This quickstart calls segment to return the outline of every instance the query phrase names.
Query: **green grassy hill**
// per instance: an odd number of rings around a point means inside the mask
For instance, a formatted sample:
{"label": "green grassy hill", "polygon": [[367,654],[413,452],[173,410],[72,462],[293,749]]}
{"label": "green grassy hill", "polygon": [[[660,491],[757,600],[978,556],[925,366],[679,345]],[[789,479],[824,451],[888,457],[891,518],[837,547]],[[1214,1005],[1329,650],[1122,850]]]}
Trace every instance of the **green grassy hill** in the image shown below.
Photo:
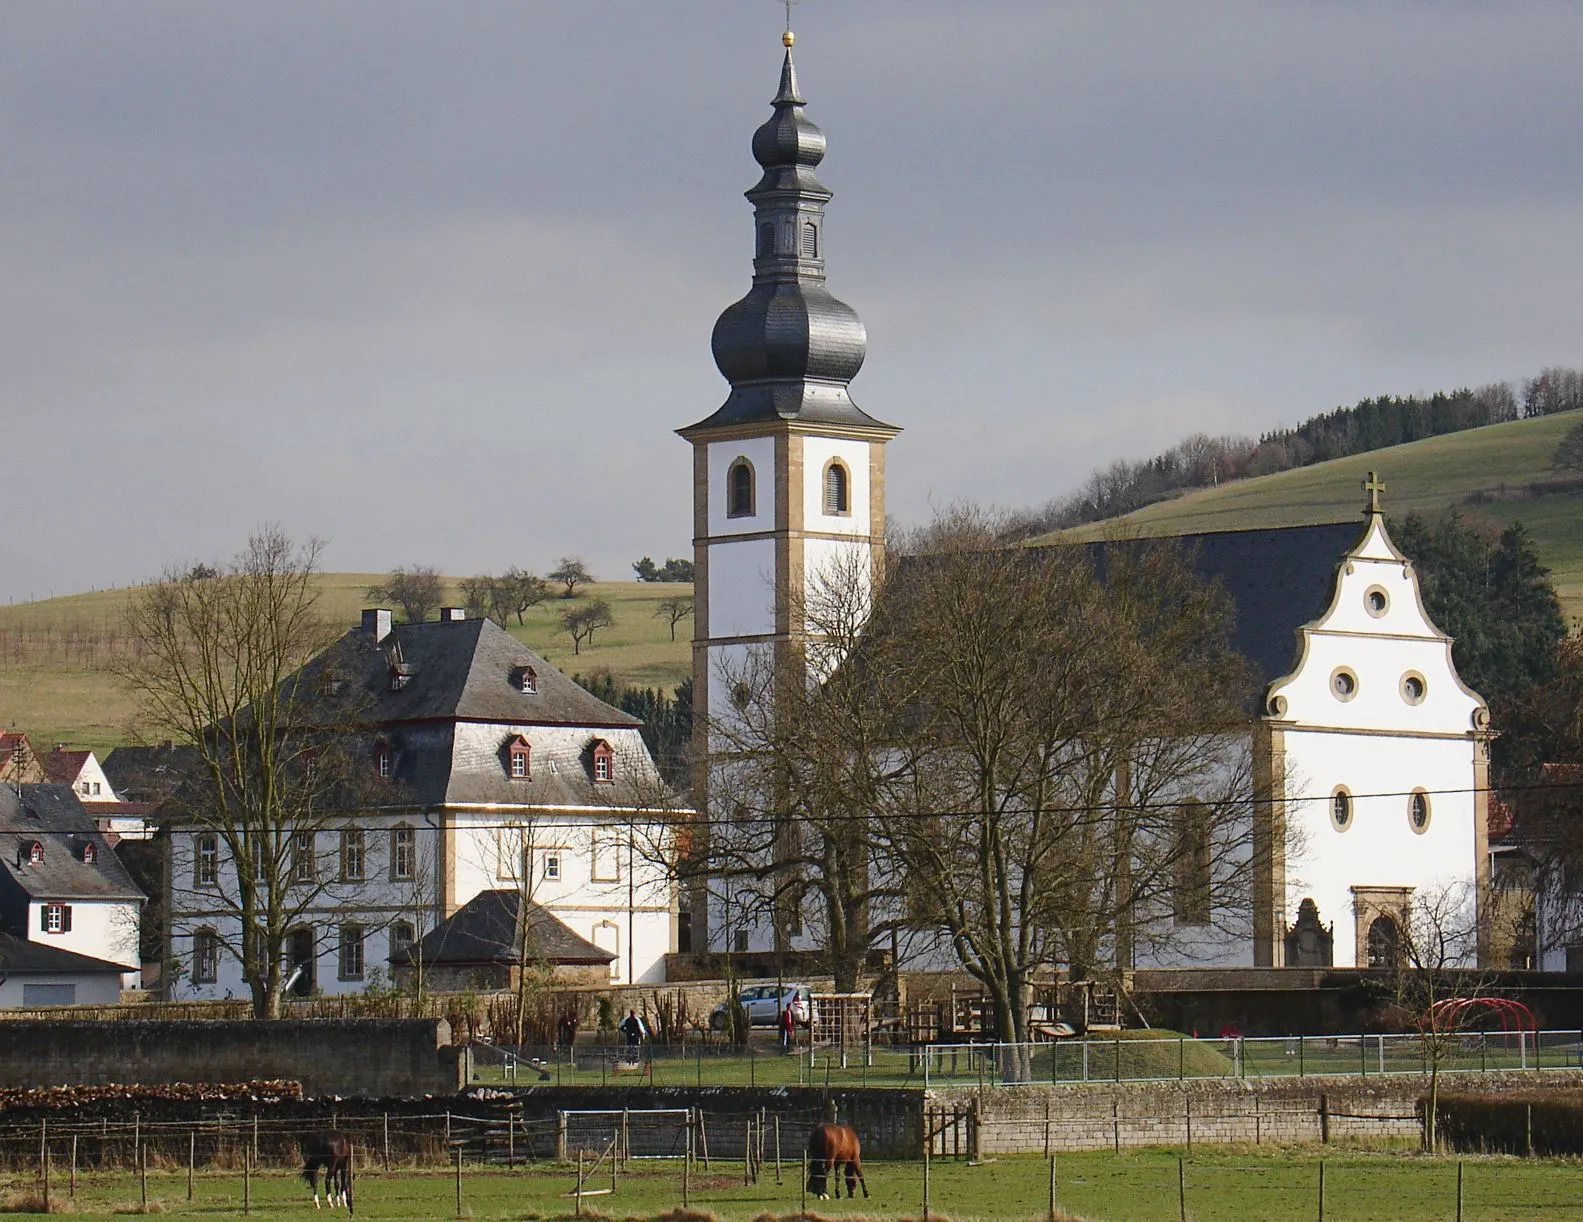
{"label": "green grassy hill", "polygon": [[[121,616],[131,592],[123,589],[68,596],[0,608],[0,727],[25,730],[41,752],[58,743],[99,750],[140,740],[133,699],[113,673],[114,659],[128,647]],[[630,685],[672,688],[690,673],[691,618],[680,621],[674,643],[666,620],[655,615],[659,603],[667,598],[691,596],[691,585],[614,582],[593,585],[590,595],[610,602],[615,623],[574,656],[570,638],[558,628],[558,619],[571,604],[555,596],[526,613],[524,625],[510,624],[510,631],[560,669],[576,674],[605,668]],[[380,574],[332,573],[320,576],[320,611],[332,622],[355,626],[369,586],[383,578]]]}
{"label": "green grassy hill", "polygon": [[1365,500],[1360,486],[1370,470],[1378,471],[1388,486],[1383,501],[1391,517],[1458,506],[1469,520],[1484,519],[1501,526],[1520,520],[1532,534],[1544,563],[1549,566],[1569,619],[1583,616],[1583,488],[1576,479],[1559,479],[1550,466],[1550,456],[1565,433],[1580,421],[1574,413],[1489,426],[1339,459],[1299,469],[1195,491],[1112,520],[1080,527],[1045,539],[1089,540],[1124,531],[1155,535],[1322,523],[1358,517]]}

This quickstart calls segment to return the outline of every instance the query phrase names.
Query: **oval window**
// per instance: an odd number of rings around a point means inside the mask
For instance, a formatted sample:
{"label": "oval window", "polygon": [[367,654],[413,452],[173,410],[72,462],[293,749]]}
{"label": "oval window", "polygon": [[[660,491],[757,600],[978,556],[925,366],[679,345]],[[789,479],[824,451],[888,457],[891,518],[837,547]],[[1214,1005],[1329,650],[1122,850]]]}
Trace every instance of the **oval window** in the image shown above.
{"label": "oval window", "polygon": [[1342,667],[1336,669],[1331,676],[1331,689],[1336,698],[1343,701],[1350,701],[1356,695],[1358,688],[1358,681],[1356,675],[1348,668]]}
{"label": "oval window", "polygon": [[1411,826],[1416,833],[1423,833],[1429,825],[1431,813],[1429,797],[1426,791],[1419,789],[1413,791],[1409,800],[1409,815]]}
{"label": "oval window", "polygon": [[1353,813],[1353,800],[1351,794],[1343,787],[1337,787],[1332,796],[1332,809],[1331,814],[1333,826],[1339,831],[1345,831],[1350,824]]}
{"label": "oval window", "polygon": [[1416,672],[1409,672],[1404,674],[1400,682],[1400,691],[1403,699],[1410,705],[1417,705],[1422,703],[1427,693],[1427,686],[1426,681],[1422,675]]}
{"label": "oval window", "polygon": [[1377,618],[1383,616],[1389,608],[1389,596],[1383,587],[1377,586],[1371,586],[1366,592],[1364,597],[1366,610],[1370,616]]}

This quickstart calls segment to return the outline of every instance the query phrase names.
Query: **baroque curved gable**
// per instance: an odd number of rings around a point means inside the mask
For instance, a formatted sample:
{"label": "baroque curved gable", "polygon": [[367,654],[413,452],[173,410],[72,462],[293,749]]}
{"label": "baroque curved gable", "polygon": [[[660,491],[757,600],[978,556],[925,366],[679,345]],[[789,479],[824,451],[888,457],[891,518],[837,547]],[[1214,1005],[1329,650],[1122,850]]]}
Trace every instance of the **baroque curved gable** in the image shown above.
{"label": "baroque curved gable", "polygon": [[1360,541],[1346,554],[1336,573],[1330,605],[1319,618],[1298,628],[1298,659],[1292,671],[1271,683],[1265,693],[1265,718],[1285,723],[1406,734],[1461,735],[1488,728],[1488,704],[1459,678],[1452,659],[1451,638],[1437,628],[1425,610],[1414,566],[1389,538],[1382,513],[1370,512]]}

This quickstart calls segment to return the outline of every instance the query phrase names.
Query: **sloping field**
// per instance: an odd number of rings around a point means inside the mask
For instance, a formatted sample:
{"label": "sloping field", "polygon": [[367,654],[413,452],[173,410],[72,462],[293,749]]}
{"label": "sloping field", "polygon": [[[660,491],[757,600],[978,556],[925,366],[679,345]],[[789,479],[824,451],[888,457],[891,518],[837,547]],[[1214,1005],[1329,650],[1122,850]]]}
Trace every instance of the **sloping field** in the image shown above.
{"label": "sloping field", "polygon": [[1147,507],[1120,518],[1081,527],[1046,539],[1086,540],[1126,531],[1155,535],[1313,524],[1358,518],[1366,501],[1360,485],[1370,471],[1378,471],[1388,486],[1382,501],[1392,517],[1459,506],[1470,520],[1481,517],[1502,525],[1521,520],[1534,538],[1544,563],[1550,567],[1569,619],[1583,615],[1583,482],[1560,478],[1550,466],[1551,455],[1562,437],[1583,417],[1565,414],[1506,423],[1429,439],[1191,493]]}
{"label": "sloping field", "polygon": [[[128,648],[122,615],[131,591],[119,589],[0,607],[0,727],[26,730],[41,752],[60,742],[100,750],[139,739],[134,701],[113,673],[114,663]],[[672,688],[690,673],[691,618],[680,621],[674,644],[666,620],[655,615],[660,601],[693,594],[690,584],[612,582],[596,584],[572,603],[555,596],[526,613],[524,625],[510,624],[510,631],[558,667],[573,674],[607,669],[628,684]],[[331,622],[352,627],[369,601],[364,593],[382,574],[331,573],[320,576],[320,610]],[[577,655],[557,622],[566,609],[580,605],[585,597],[601,597],[611,604],[614,621]]]}

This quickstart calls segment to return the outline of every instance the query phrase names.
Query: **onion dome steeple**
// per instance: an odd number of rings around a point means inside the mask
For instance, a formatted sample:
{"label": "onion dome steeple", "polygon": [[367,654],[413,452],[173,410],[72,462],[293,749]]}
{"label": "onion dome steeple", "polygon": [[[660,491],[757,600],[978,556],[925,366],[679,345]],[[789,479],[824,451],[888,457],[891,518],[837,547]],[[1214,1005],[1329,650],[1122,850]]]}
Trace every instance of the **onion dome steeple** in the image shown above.
{"label": "onion dome steeple", "polygon": [[733,387],[725,404],[693,429],[764,422],[795,421],[897,431],[865,414],[850,398],[847,384],[860,371],[866,352],[866,332],[855,311],[829,293],[825,286],[824,209],[832,194],[814,174],[826,151],[825,135],[805,116],[791,51],[793,37],[789,29],[782,38],[786,49],[772,116],[753,133],[752,152],[764,173],[745,196],[754,206],[755,252],[753,282],[748,294],[722,312],[713,331],[712,348],[717,366]]}

